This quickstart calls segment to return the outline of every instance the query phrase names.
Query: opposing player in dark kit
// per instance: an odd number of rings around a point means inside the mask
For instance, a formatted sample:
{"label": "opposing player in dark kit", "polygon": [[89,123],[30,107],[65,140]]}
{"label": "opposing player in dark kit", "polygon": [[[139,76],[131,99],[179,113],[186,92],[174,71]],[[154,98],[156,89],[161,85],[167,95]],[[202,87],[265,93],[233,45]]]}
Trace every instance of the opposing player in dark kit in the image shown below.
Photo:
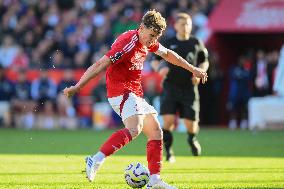
{"label": "opposing player in dark kit", "polygon": [[[153,60],[152,65],[156,71],[157,71],[164,77],[163,86],[163,91],[160,102],[161,103],[160,112],[163,118],[163,126],[164,144],[166,152],[166,161],[175,162],[175,160],[172,148],[173,138],[172,132],[175,127],[176,117],[178,112],[179,117],[183,119],[188,132],[188,136],[187,140],[194,156],[199,156],[201,153],[201,147],[196,137],[199,130],[199,98],[198,85],[200,82],[200,78],[182,68],[167,62],[163,62],[159,64],[159,60]],[[191,17],[185,13],[178,13],[174,25],[176,32],[176,36],[165,41],[164,46],[176,52],[194,66],[196,66],[206,72],[209,66],[208,59],[208,52],[202,43],[195,37],[191,35],[192,25]]]}

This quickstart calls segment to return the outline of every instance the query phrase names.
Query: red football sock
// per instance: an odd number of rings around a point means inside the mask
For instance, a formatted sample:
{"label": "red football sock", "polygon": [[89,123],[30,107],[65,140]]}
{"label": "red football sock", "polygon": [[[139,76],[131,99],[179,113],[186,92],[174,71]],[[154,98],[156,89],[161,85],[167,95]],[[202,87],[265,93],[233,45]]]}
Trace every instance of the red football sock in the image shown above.
{"label": "red football sock", "polygon": [[159,174],[161,169],[162,158],[163,148],[162,144],[162,140],[150,140],[152,141],[148,141],[147,146],[147,156],[148,166],[150,173],[150,175],[155,174]]}
{"label": "red football sock", "polygon": [[101,146],[100,151],[107,156],[111,155],[112,154],[120,149],[127,144],[132,140],[132,137],[128,129],[126,128],[117,131],[111,135],[105,143]]}

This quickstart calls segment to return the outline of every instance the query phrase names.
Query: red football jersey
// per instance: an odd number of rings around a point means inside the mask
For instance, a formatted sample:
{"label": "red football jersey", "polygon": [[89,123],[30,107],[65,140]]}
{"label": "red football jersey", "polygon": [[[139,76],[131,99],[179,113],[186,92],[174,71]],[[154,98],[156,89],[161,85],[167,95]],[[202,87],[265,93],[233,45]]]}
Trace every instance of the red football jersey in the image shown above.
{"label": "red football jersey", "polygon": [[111,59],[112,63],[107,69],[106,74],[107,95],[109,98],[121,95],[127,92],[132,92],[138,96],[143,96],[141,81],[141,74],[143,67],[143,63],[149,51],[150,52],[156,52],[159,47],[159,43],[157,43],[148,48],[144,46],[139,42],[138,35],[138,30],[130,30],[120,35],[115,41],[112,45],[110,50],[105,54]]}

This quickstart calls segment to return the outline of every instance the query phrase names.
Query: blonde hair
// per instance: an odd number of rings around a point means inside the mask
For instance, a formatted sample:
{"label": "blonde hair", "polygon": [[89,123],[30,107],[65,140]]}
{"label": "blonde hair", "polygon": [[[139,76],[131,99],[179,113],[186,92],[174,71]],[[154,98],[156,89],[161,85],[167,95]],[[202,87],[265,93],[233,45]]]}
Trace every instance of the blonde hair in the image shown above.
{"label": "blonde hair", "polygon": [[146,26],[149,29],[151,29],[158,34],[161,34],[166,28],[166,23],[165,19],[160,13],[155,10],[150,10],[146,12],[142,19],[142,24]]}

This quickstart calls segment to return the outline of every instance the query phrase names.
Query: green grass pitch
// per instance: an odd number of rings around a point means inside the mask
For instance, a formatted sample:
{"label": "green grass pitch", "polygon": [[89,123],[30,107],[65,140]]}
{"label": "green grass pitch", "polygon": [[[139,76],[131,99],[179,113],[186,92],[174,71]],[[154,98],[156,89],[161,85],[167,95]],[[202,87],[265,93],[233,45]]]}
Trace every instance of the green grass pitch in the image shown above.
{"label": "green grass pitch", "polygon": [[[98,173],[95,182],[89,183],[82,172],[85,166],[84,157],[89,154],[96,152],[98,148],[113,131],[96,131],[90,130],[68,131],[28,131],[20,130],[0,129],[0,189],[48,189],[52,188],[65,189],[129,189],[124,180],[123,175],[123,170],[129,163],[137,161],[146,164],[145,150],[146,138],[141,134],[137,139],[113,156],[108,158]],[[162,178],[166,181],[176,186],[180,189],[184,188],[201,189],[241,189],[245,188],[250,189],[284,189],[284,131],[262,131],[258,132],[242,131],[230,131],[223,129],[202,129],[199,136],[200,142],[203,148],[203,156],[199,157],[192,157],[186,142],[186,134],[182,133],[175,133],[174,149],[177,156],[177,161],[175,164],[163,163]]]}

